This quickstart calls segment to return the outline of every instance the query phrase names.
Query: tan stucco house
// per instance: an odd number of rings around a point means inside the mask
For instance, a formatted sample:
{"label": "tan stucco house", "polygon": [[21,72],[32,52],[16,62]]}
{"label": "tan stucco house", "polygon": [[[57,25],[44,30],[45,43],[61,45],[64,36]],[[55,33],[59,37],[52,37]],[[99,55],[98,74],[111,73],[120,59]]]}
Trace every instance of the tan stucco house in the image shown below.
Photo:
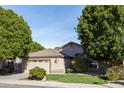
{"label": "tan stucco house", "polygon": [[73,42],[70,42],[61,47],[58,47],[54,49],[47,49],[39,51],[29,54],[28,62],[27,67],[25,71],[25,72],[29,72],[28,71],[36,66],[43,68],[48,72],[46,73],[65,73],[67,68],[71,67],[71,63],[74,56],[78,54],[82,54],[83,53],[83,49],[81,45]]}

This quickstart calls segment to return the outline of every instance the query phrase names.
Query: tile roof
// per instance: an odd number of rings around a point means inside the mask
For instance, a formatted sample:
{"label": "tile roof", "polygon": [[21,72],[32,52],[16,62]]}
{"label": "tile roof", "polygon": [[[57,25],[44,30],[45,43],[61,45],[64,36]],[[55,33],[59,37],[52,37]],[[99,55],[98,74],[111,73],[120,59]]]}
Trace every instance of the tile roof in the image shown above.
{"label": "tile roof", "polygon": [[47,49],[43,50],[37,52],[31,53],[30,52],[29,57],[46,57],[44,58],[48,57],[46,58],[53,57],[64,57],[64,55],[60,53],[56,50],[52,49]]}

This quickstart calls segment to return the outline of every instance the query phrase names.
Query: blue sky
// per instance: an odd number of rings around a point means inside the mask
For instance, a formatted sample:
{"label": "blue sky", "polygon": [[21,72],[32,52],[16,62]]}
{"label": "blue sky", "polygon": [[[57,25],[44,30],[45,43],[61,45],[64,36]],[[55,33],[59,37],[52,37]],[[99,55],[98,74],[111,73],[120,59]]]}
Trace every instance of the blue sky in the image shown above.
{"label": "blue sky", "polygon": [[34,5],[32,6],[24,6],[20,5],[22,6],[1,6],[7,9],[11,9],[18,14],[18,15],[23,16],[24,20],[27,22],[30,27],[32,32],[32,36],[33,40],[41,44],[46,48],[53,48],[57,46],[60,46],[69,42],[69,41],[73,41],[79,43],[81,42],[78,39],[77,33],[76,33],[74,28],[77,26],[78,22],[77,18],[81,15],[82,9],[85,7],[83,6],[64,6],[66,5],[58,6],[47,6],[43,5],[39,6]]}

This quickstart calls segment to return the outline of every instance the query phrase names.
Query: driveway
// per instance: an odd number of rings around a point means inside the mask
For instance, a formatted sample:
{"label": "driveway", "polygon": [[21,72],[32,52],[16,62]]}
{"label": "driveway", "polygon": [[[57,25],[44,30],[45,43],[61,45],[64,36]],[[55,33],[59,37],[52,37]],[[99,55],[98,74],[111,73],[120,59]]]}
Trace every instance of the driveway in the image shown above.
{"label": "driveway", "polygon": [[14,73],[14,74],[4,76],[0,76],[0,80],[18,80],[24,78],[28,76],[28,74],[24,73],[17,73],[19,74]]}

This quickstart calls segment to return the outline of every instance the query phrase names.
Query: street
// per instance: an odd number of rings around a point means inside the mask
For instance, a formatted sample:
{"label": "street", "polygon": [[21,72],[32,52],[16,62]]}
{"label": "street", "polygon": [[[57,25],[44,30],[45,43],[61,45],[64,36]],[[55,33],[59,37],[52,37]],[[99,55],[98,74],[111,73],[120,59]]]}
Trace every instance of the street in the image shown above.
{"label": "street", "polygon": [[39,86],[29,85],[25,85],[13,84],[8,84],[0,83],[0,88],[54,88],[56,87],[43,86]]}

